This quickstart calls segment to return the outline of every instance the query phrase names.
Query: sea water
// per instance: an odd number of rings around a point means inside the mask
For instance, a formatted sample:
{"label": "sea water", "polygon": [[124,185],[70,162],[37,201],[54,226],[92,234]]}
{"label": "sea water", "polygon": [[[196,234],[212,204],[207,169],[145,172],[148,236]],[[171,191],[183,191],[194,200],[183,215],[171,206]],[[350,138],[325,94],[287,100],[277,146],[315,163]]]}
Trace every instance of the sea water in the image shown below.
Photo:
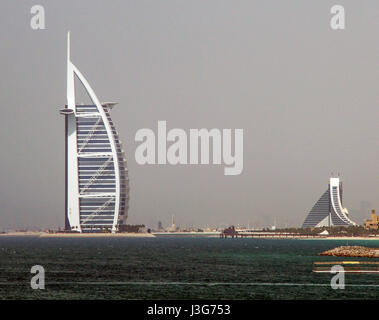
{"label": "sea water", "polygon": [[[321,252],[342,245],[362,245],[379,248],[379,241],[327,240],[292,240],[193,238],[43,238],[27,236],[19,237],[11,237],[1,236],[0,241],[0,299],[7,299],[358,299],[376,299],[379,293],[378,274],[345,274],[345,289],[333,290],[329,284],[334,274],[326,273],[312,273],[313,263],[317,261],[378,260],[363,258],[343,258],[319,256]],[[33,276],[30,272],[32,265],[42,265],[45,270],[45,290],[32,290],[29,282]]]}

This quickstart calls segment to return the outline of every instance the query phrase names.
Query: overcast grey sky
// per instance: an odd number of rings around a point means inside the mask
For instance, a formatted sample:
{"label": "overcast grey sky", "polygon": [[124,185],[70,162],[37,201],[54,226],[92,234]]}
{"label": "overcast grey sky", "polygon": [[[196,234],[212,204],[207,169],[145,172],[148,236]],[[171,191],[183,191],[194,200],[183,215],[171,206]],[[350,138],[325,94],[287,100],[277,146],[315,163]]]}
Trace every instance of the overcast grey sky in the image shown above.
{"label": "overcast grey sky", "polygon": [[[369,201],[372,207],[379,209],[378,125],[379,79],[379,1],[306,1],[302,0],[274,1],[165,1],[20,1],[2,0],[0,31],[1,49],[0,55],[1,71],[0,94],[2,112],[0,127],[1,164],[0,171],[0,229],[27,227],[55,227],[64,225],[64,118],[57,112],[66,102],[66,32],[71,29],[71,59],[86,77],[101,101],[119,101],[111,114],[125,148],[129,167],[131,192],[128,223],[142,223],[155,227],[159,219],[167,227],[173,213],[178,225],[211,225],[248,224],[255,226],[273,225],[275,219],[279,226],[289,225],[300,226],[313,204],[326,189],[330,172],[341,172],[344,184],[344,204],[350,211],[350,217],[360,224],[365,217],[358,211],[361,201]],[[134,159],[136,131],[141,128],[156,129],[158,120],[166,120],[168,128],[244,128],[244,170],[240,176],[224,176],[223,166],[209,165],[190,166],[138,165]],[[333,31],[330,27],[330,8],[337,3],[346,9],[346,30]],[[43,5],[46,11],[46,30],[32,30],[30,26],[30,8],[37,3]]]}

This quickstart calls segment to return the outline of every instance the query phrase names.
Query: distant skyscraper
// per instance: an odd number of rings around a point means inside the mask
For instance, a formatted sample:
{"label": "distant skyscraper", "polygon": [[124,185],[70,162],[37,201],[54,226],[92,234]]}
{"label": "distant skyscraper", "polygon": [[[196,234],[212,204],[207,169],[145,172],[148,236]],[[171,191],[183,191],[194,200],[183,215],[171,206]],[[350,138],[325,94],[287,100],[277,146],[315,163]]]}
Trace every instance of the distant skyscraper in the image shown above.
{"label": "distant skyscraper", "polygon": [[351,220],[348,216],[348,210],[342,206],[342,183],[339,178],[335,178],[331,177],[329,181],[329,185],[328,188],[316,203],[309,213],[304,222],[302,226],[304,228],[311,227],[334,226],[352,226],[357,224]]}
{"label": "distant skyscraper", "polygon": [[367,217],[369,214],[372,208],[371,203],[369,201],[363,200],[364,201],[360,201],[360,215],[363,217]]}
{"label": "distant skyscraper", "polygon": [[170,230],[172,231],[176,231],[177,229],[176,225],[175,224],[174,215],[172,215],[172,222]]}
{"label": "distant skyscraper", "polygon": [[[125,157],[118,134],[110,117],[110,111],[116,103],[100,103],[95,93],[85,78],[70,60],[70,42],[68,33],[67,72],[67,106],[59,112],[65,116],[65,161],[66,172],[65,183],[66,187],[65,210],[65,229],[80,232],[95,232],[104,229],[108,229],[114,232],[118,230],[118,226],[125,223],[128,214],[129,184],[128,172]],[[75,76],[79,79],[92,101],[92,104],[80,105],[75,102]]]}

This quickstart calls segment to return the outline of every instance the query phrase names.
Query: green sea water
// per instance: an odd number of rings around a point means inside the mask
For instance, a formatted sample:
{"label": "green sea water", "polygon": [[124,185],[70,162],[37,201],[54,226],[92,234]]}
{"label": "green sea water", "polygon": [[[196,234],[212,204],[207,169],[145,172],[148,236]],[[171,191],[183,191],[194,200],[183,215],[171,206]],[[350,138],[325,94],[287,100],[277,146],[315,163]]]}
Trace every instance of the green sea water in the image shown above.
{"label": "green sea water", "polygon": [[[7,299],[377,299],[379,292],[379,274],[345,274],[346,287],[342,290],[334,290],[330,287],[331,273],[321,274],[312,272],[314,261],[367,260],[376,261],[372,259],[324,257],[317,255],[321,252],[342,245],[362,245],[379,248],[379,241],[294,240],[243,239],[191,238],[58,238],[18,237],[0,237],[0,299]],[[33,265],[42,265],[46,271],[45,290],[34,290],[29,286],[32,275],[29,271]]]}

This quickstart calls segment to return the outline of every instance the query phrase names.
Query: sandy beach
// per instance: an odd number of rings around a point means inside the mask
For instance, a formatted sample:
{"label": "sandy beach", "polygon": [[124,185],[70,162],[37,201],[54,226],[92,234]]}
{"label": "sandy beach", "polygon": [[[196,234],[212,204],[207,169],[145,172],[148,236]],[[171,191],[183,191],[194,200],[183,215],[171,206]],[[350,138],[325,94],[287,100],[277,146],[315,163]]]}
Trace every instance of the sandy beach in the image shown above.
{"label": "sandy beach", "polygon": [[[1,233],[0,237],[17,236],[31,236],[45,238],[108,238],[115,238],[119,237],[124,238],[145,238],[168,237],[191,237],[192,233],[182,233],[184,234],[176,233],[157,233],[157,235],[150,233],[59,233],[37,232],[17,232]],[[283,237],[258,237],[255,239],[275,239],[279,240],[283,239],[288,240],[288,239],[299,240],[334,240],[339,241],[343,240],[350,241],[371,241],[379,241],[379,237],[331,237],[333,236],[325,237],[304,237],[300,236],[291,238]],[[197,236],[202,235],[206,237],[218,237],[218,234],[214,234],[210,235],[205,233],[195,233]]]}
{"label": "sandy beach", "polygon": [[378,241],[379,239],[379,237],[326,237],[318,238],[314,237],[316,238],[305,238],[305,240],[348,240],[346,241],[355,240],[374,240]]}
{"label": "sandy beach", "polygon": [[32,236],[44,238],[103,238],[107,237],[112,238],[116,237],[139,238],[154,238],[155,236],[150,233],[113,233],[115,234],[109,233],[58,233],[36,232],[12,232],[8,233],[0,234],[0,236]]}

